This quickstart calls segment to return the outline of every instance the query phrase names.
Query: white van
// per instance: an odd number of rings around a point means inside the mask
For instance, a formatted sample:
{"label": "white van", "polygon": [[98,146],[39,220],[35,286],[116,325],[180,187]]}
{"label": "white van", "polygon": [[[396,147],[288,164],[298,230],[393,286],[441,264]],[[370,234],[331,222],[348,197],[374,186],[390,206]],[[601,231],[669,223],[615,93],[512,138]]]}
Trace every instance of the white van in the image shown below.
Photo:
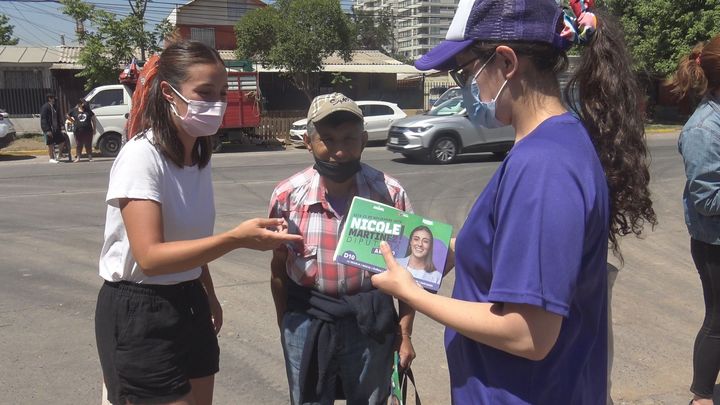
{"label": "white van", "polygon": [[[117,156],[126,136],[126,124],[131,105],[132,90],[128,85],[116,84],[96,87],[88,94],[84,98],[95,115],[96,132],[94,133],[92,142],[93,148],[99,149],[104,156]],[[73,149],[76,144],[75,137],[68,127],[67,130]]]}

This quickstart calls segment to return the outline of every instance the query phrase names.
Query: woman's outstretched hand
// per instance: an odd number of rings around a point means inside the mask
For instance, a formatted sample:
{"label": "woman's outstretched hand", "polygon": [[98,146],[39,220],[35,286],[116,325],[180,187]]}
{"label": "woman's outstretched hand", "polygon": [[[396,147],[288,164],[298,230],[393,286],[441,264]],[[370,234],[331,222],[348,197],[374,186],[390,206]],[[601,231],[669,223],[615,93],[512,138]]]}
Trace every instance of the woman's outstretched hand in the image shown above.
{"label": "woman's outstretched hand", "polygon": [[238,241],[241,247],[258,250],[272,250],[286,243],[301,243],[303,239],[301,235],[292,234],[288,233],[288,227],[285,219],[277,218],[255,218],[243,222],[234,229],[230,231],[231,235]]}
{"label": "woman's outstretched hand", "polygon": [[371,281],[374,287],[403,301],[408,302],[409,297],[414,293],[424,290],[415,281],[410,272],[398,264],[393,255],[390,247],[387,243],[383,241],[380,246],[380,250],[386,263],[387,271],[373,275]]}

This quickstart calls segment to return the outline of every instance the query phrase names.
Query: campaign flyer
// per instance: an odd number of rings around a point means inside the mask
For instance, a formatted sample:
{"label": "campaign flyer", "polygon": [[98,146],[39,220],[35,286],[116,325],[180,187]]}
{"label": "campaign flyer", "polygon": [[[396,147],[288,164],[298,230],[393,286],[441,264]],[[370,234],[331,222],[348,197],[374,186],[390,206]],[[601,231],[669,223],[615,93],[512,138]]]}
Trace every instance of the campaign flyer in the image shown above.
{"label": "campaign flyer", "polygon": [[421,286],[428,290],[435,292],[439,289],[442,281],[442,275],[447,258],[452,229],[451,225],[435,221],[413,214],[402,211],[390,206],[360,197],[354,197],[343,228],[334,258],[336,262],[364,269],[378,274],[386,270],[385,263],[379,248],[381,242],[385,241],[389,244],[398,263],[407,269]]}

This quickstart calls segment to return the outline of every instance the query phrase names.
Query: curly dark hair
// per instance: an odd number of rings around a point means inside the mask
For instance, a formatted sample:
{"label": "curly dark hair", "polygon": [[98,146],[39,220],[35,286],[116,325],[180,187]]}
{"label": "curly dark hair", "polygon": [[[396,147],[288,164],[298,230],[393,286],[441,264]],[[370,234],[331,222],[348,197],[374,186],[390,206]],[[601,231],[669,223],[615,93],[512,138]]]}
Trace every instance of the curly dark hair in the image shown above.
{"label": "curly dark hair", "polygon": [[[598,18],[598,27],[588,46],[580,48],[582,53],[579,64],[564,91],[564,96],[569,108],[573,110],[581,120],[589,133],[604,170],[610,194],[610,205],[609,244],[614,254],[622,260],[618,238],[630,234],[640,235],[646,223],[656,226],[657,220],[650,196],[649,156],[646,144],[643,113],[638,109],[642,94],[622,32],[612,16],[600,10],[593,10]],[[472,49],[480,55],[491,55],[500,44],[510,46],[516,54],[527,57],[535,69],[537,77],[528,80],[528,84],[543,92],[560,95],[559,84],[556,77],[568,67],[567,53],[548,44],[537,42],[509,42],[504,43],[476,43]],[[558,21],[558,33],[562,28],[562,21]]]}

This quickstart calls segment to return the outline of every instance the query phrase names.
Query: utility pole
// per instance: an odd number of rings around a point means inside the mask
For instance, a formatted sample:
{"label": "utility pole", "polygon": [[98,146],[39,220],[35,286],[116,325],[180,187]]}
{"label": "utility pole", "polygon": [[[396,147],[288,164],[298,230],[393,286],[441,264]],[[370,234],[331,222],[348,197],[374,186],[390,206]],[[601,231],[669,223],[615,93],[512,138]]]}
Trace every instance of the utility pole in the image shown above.
{"label": "utility pole", "polygon": [[80,45],[84,45],[84,38],[85,30],[83,20],[79,18],[76,18],[76,29],[75,27],[76,36]]}
{"label": "utility pole", "polygon": [[150,0],[128,0],[128,2],[132,11],[133,15],[137,17],[140,21],[141,41],[140,45],[141,55],[141,60],[144,61],[146,60],[146,48],[144,30],[144,15],[146,10],[147,4]]}

